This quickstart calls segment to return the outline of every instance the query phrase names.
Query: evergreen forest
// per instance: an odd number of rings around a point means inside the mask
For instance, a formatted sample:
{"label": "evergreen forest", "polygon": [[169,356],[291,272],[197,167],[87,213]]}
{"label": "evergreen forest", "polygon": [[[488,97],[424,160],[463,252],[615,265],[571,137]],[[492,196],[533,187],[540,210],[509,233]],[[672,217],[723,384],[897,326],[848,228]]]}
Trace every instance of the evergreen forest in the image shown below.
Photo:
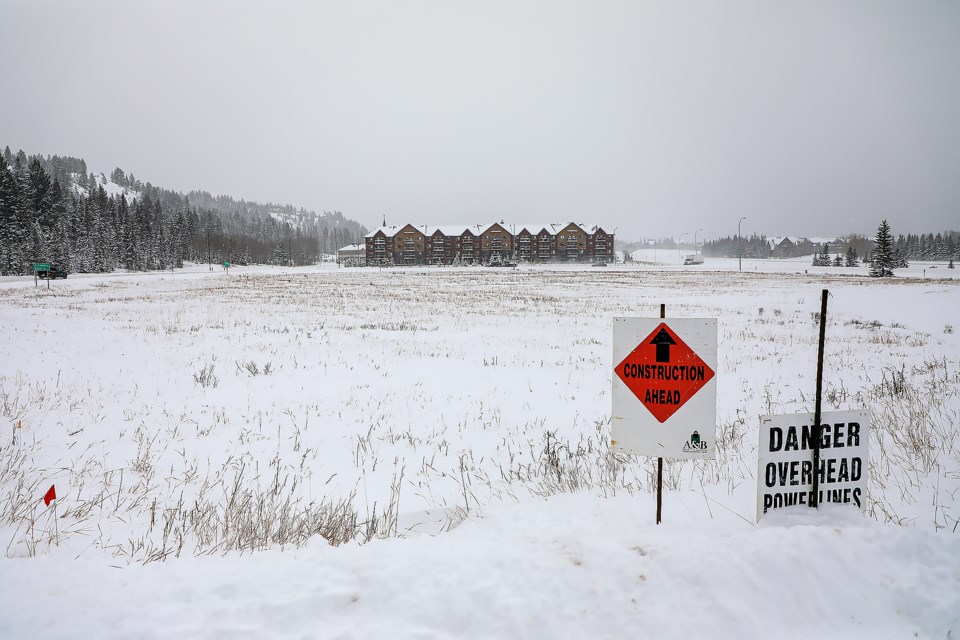
{"label": "evergreen forest", "polygon": [[[766,236],[758,235],[744,236],[739,242],[736,236],[725,237],[704,242],[702,246],[703,255],[710,257],[737,257],[742,249],[743,258],[799,257],[812,255],[821,264],[837,264],[837,255],[845,265],[850,260],[855,264],[856,259],[870,260],[876,240],[853,234],[833,241],[827,246],[816,244],[808,239],[800,239],[786,250],[777,250],[772,247]],[[914,261],[945,261],[960,259],[960,234],[956,230],[936,233],[900,235],[893,239],[891,253],[901,260]]]}
{"label": "evergreen forest", "polygon": [[116,269],[159,270],[182,267],[185,262],[300,265],[315,263],[342,246],[362,241],[366,228],[336,212],[315,213],[287,205],[261,204],[195,191],[184,194],[147,184],[118,168],[109,175],[89,173],[84,159],[70,157],[15,154],[6,146],[0,165],[0,275],[29,274],[35,262],[49,262],[69,272],[109,272]]}

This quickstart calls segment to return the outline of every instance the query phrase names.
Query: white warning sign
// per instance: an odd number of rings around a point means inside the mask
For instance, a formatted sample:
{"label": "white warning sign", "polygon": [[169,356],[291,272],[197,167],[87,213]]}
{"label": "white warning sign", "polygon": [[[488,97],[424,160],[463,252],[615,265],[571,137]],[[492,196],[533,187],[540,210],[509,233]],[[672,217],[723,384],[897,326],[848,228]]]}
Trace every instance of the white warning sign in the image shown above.
{"label": "white warning sign", "polygon": [[869,414],[864,411],[838,411],[822,413],[820,423],[820,458],[818,470],[813,468],[813,449],[815,441],[814,413],[762,416],[758,452],[757,522],[769,510],[790,506],[811,504],[814,473],[819,475],[818,503],[850,503],[863,510],[867,493]]}

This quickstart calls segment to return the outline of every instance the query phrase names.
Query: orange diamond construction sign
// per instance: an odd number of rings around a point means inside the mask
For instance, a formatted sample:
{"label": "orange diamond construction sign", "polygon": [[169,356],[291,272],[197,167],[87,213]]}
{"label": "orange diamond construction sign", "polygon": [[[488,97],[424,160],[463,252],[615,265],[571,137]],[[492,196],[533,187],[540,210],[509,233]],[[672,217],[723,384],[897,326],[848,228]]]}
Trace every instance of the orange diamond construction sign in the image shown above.
{"label": "orange diamond construction sign", "polygon": [[612,396],[613,402],[611,444],[615,449],[628,453],[660,457],[712,459],[715,453],[717,332],[716,319],[665,319],[615,318],[613,325],[613,354],[614,370]]}

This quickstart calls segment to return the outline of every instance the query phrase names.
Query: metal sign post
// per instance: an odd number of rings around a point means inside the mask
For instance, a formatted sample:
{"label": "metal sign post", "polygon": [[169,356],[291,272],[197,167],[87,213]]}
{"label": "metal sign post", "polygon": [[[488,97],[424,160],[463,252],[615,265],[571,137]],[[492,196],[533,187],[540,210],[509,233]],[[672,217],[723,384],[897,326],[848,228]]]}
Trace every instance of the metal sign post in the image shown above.
{"label": "metal sign post", "polygon": [[864,510],[867,495],[869,468],[870,413],[866,410],[822,412],[822,397],[826,319],[829,290],[822,290],[816,379],[815,412],[789,415],[761,416],[758,452],[758,467],[757,522],[767,511],[804,504],[815,509],[823,503],[852,504]]}
{"label": "metal sign post", "polygon": [[814,418],[813,467],[814,471],[813,478],[812,500],[810,502],[811,507],[818,508],[819,502],[819,477],[821,433],[821,403],[824,353],[827,304],[829,293],[827,289],[823,289],[821,299],[819,339],[817,366],[815,407]]}
{"label": "metal sign post", "polygon": [[[662,508],[662,482],[663,460],[662,456],[657,458],[657,483],[656,504],[656,523],[658,526],[661,522]],[[665,320],[665,303],[661,303],[660,308],[660,318]]]}

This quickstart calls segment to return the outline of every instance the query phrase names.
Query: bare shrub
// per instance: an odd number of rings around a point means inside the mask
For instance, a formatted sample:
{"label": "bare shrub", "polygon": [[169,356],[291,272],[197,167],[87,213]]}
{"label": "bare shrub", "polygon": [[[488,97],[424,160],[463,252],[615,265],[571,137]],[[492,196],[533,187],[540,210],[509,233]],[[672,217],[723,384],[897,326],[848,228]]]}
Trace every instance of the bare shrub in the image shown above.
{"label": "bare shrub", "polygon": [[212,387],[216,388],[219,383],[219,379],[214,372],[214,363],[209,363],[204,365],[201,370],[193,374],[195,382],[205,388]]}
{"label": "bare shrub", "polygon": [[251,360],[243,363],[235,361],[238,371],[247,373],[252,376],[256,376],[261,374],[268,375],[273,372],[272,362],[266,362],[261,369],[261,367],[257,365],[255,361]]}
{"label": "bare shrub", "polygon": [[909,521],[897,514],[895,505],[913,503],[923,492],[930,492],[933,511],[932,517],[935,527],[956,530],[959,516],[951,513],[952,498],[936,488],[949,479],[952,469],[960,468],[960,416],[954,407],[960,394],[957,376],[951,376],[948,370],[951,365],[945,360],[928,360],[918,369],[885,370],[879,383],[859,394],[857,399],[870,409],[872,418],[871,467],[871,498],[868,504],[868,513],[887,522],[905,524]]}
{"label": "bare shrub", "polygon": [[555,430],[544,430],[542,444],[538,450],[531,450],[532,456],[525,460],[510,454],[507,468],[500,468],[501,480],[509,484],[523,484],[535,495],[547,496],[561,493],[585,490],[597,490],[603,495],[615,495],[619,491],[631,492],[644,488],[639,479],[637,463],[630,456],[613,451],[610,447],[606,420],[595,424],[596,433],[580,438],[576,445],[557,438]]}

